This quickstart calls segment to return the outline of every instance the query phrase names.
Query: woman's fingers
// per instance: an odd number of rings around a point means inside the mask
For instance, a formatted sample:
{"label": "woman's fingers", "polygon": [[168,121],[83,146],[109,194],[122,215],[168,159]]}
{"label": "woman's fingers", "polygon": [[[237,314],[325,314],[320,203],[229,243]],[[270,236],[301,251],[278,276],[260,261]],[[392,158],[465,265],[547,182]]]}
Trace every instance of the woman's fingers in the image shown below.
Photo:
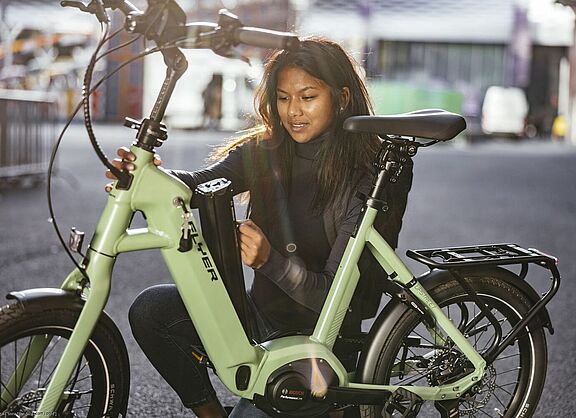
{"label": "woman's fingers", "polygon": [[[136,167],[134,163],[136,160],[136,155],[130,151],[128,147],[119,147],[116,152],[119,158],[116,158],[111,161],[111,164],[116,168],[120,170],[127,171],[134,171]],[[160,166],[162,162],[160,157],[158,154],[154,154],[153,163],[156,166]],[[106,178],[113,180],[117,180],[117,178],[110,170],[106,170],[105,174]],[[105,187],[107,191],[111,190],[111,186],[107,184]]]}
{"label": "woman's fingers", "polygon": [[[124,170],[133,171],[135,168],[135,164],[131,162],[126,162],[118,158],[116,158],[111,162],[113,166],[120,170]],[[105,173],[106,177],[113,180],[117,180],[116,176],[108,169]]]}
{"label": "woman's fingers", "polygon": [[135,164],[131,162],[126,162],[128,161],[117,159],[113,159],[112,163],[115,167],[122,170],[133,171],[135,168]]}
{"label": "woman's fingers", "polygon": [[153,164],[156,166],[161,166],[162,161],[160,156],[159,154],[155,154],[153,160]]}
{"label": "woman's fingers", "polygon": [[238,221],[239,225],[239,229],[241,233],[254,238],[258,236],[263,234],[261,230],[253,221],[248,219],[249,220],[246,220]]}
{"label": "woman's fingers", "polygon": [[267,262],[270,256],[271,247],[266,237],[260,228],[251,220],[247,220],[243,221],[239,221],[239,237],[242,261],[248,266],[257,269]]}
{"label": "woman's fingers", "polygon": [[[136,160],[136,155],[130,151],[127,147],[121,147],[117,150],[117,154],[120,158],[125,163],[126,167],[132,167],[135,165],[130,164]],[[159,166],[163,163],[159,154],[155,154],[153,158],[153,163],[155,166]],[[128,168],[131,172],[134,168]]]}
{"label": "woman's fingers", "polygon": [[129,161],[136,161],[136,156],[126,147],[124,146],[117,149],[117,155],[123,159]]}
{"label": "woman's fingers", "polygon": [[106,178],[114,180],[116,180],[116,178],[109,169],[107,170],[106,170],[105,174]]}

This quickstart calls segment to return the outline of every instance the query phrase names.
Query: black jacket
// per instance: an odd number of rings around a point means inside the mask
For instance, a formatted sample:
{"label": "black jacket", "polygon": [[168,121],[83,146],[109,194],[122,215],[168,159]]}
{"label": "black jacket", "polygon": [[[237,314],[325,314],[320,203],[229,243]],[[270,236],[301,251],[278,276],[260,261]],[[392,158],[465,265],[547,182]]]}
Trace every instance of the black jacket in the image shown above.
{"label": "black jacket", "polygon": [[[364,202],[356,194],[338,203],[344,207],[344,211],[336,211],[334,207],[325,209],[321,216],[329,254],[319,268],[310,269],[300,257],[286,250],[291,241],[290,231],[278,227],[279,221],[287,216],[286,201],[287,196],[275,170],[278,165],[276,148],[272,146],[270,141],[258,141],[253,140],[234,149],[222,160],[202,170],[193,172],[177,171],[171,172],[193,189],[199,184],[212,179],[223,177],[231,180],[234,193],[249,191],[252,197],[250,217],[264,232],[273,246],[270,260],[255,272],[252,294],[253,300],[264,316],[278,329],[311,329],[315,323],[331,285],[342,255],[355,225]],[[350,328],[359,328],[361,319],[374,316],[378,308],[386,275],[366,249],[360,263],[361,279],[353,300],[346,322]],[[392,247],[396,247],[412,179],[412,167],[410,161],[405,168],[399,182],[391,185],[387,190],[388,213],[379,214],[376,221],[376,228]],[[359,172],[355,184],[355,190],[366,195],[371,191],[373,174]],[[305,184],[294,187],[309,187]],[[338,217],[337,212],[344,213]]]}

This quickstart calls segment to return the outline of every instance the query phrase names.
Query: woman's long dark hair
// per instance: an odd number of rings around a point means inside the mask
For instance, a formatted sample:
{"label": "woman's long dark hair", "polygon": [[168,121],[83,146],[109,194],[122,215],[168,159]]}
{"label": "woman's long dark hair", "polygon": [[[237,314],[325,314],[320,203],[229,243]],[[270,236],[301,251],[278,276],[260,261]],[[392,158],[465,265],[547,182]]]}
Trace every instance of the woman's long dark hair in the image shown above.
{"label": "woman's long dark hair", "polygon": [[[314,204],[314,209],[321,211],[332,204],[337,210],[337,214],[341,215],[344,208],[339,203],[348,201],[359,171],[371,170],[370,165],[379,147],[379,141],[377,136],[347,132],[343,128],[343,122],[348,116],[373,114],[373,110],[366,87],[356,71],[351,57],[335,42],[319,37],[311,37],[302,40],[296,50],[282,50],[275,53],[266,63],[263,78],[255,95],[255,107],[261,120],[261,124],[234,141],[216,150],[214,157],[219,158],[235,147],[251,140],[269,140],[278,153],[279,171],[280,180],[286,185],[289,180],[294,143],[281,123],[277,108],[277,86],[279,74],[285,68],[300,68],[312,76],[322,81],[330,88],[332,99],[333,124],[330,128],[333,134],[323,142],[318,157],[319,166],[318,179],[319,188]],[[349,101],[345,104],[341,103],[342,92],[345,87],[349,89]]]}

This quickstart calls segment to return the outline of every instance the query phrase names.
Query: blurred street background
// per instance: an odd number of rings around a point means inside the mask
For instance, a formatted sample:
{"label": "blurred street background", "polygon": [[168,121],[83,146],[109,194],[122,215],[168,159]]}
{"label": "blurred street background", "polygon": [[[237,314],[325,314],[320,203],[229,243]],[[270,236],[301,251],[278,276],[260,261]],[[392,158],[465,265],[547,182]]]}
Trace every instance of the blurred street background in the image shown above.
{"label": "blurred street background", "polygon": [[[422,150],[415,160],[415,177],[398,251],[403,256],[405,249],[511,241],[559,256],[562,276],[566,279],[549,308],[556,332],[549,340],[549,372],[537,417],[567,417],[576,416],[575,384],[572,377],[576,364],[576,331],[570,321],[576,289],[576,253],[573,248],[576,231],[576,48],[574,44],[574,0],[178,0],[190,21],[216,21],[219,8],[225,8],[238,15],[246,25],[296,31],[299,35],[324,35],[342,43],[356,60],[368,86],[378,114],[402,113],[424,108],[441,108],[465,115],[468,131],[449,143]],[[58,1],[0,0],[0,300],[8,291],[33,287],[58,286],[73,266],[58,243],[49,220],[46,199],[46,171],[51,149],[65,120],[80,100],[85,68],[101,34],[95,17],[60,5]],[[241,52],[252,64],[223,58],[207,50],[185,52],[191,66],[178,84],[165,118],[170,137],[160,152],[166,167],[194,170],[203,166],[212,147],[253,122],[252,96],[262,74],[262,66],[270,52],[245,47]],[[127,322],[127,308],[136,295],[149,285],[170,281],[158,252],[123,255],[116,264],[113,292],[107,310],[118,323],[126,339],[131,357],[132,388],[129,417],[192,417],[148,363],[133,341]],[[64,138],[52,185],[57,221],[66,236],[72,225],[86,232],[88,240],[105,202],[103,168],[91,148],[79,113]],[[158,53],[129,64],[94,93],[91,103],[96,133],[110,159],[120,145],[129,145],[136,133],[121,126],[125,116],[140,119],[148,115],[166,72]],[[151,45],[138,40],[100,60],[95,68],[96,81]],[[110,42],[110,50],[135,38],[124,33]],[[124,18],[117,12],[111,13],[113,29],[121,28]],[[536,276],[535,288],[545,292],[548,278]],[[216,382],[226,405],[236,400]],[[405,260],[419,274],[423,267]],[[145,9],[145,0],[134,0],[133,4]]]}

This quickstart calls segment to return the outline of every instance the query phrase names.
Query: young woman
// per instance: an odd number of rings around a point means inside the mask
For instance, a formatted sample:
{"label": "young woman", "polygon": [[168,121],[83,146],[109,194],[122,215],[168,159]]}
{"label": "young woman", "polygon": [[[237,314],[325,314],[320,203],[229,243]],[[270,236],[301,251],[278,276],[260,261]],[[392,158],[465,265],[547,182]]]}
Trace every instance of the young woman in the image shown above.
{"label": "young woman", "polygon": [[[217,151],[219,161],[205,169],[193,172],[177,171],[172,172],[193,189],[199,184],[222,176],[231,180],[234,193],[250,192],[249,219],[239,223],[239,236],[243,263],[254,269],[254,281],[249,293],[259,325],[257,337],[263,340],[268,336],[311,331],[322,307],[341,257],[363,204],[356,192],[367,193],[371,188],[373,176],[371,164],[379,147],[379,139],[373,135],[357,134],[343,131],[343,122],[348,116],[372,114],[372,110],[367,91],[350,58],[338,44],[321,38],[310,38],[302,41],[298,49],[278,51],[268,62],[255,101],[262,125]],[[130,322],[135,338],[149,359],[180,397],[185,406],[191,408],[198,417],[226,417],[204,368],[193,354],[193,347],[202,345],[174,285],[160,285],[149,288],[137,297],[130,310]],[[342,333],[359,333],[361,319],[375,315],[382,290],[374,289],[384,282],[384,274],[367,252],[360,263],[362,278],[343,327]],[[389,211],[378,220],[377,227],[392,246],[396,247],[412,175],[409,170],[403,172],[399,182],[389,189]],[[267,416],[243,400],[232,416]],[[115,164],[130,169],[134,163],[134,155],[125,150],[118,150],[121,157]],[[343,363],[353,371],[357,354],[338,353]]]}

